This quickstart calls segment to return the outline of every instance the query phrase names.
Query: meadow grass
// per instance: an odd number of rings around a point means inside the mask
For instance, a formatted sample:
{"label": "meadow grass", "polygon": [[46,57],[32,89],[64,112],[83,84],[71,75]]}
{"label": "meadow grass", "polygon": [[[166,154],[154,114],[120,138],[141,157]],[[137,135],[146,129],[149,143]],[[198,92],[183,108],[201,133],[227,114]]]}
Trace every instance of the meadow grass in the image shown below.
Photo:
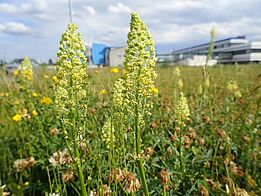
{"label": "meadow grass", "polygon": [[[183,82],[182,91],[186,97],[190,112],[189,118],[184,126],[179,126],[175,120],[175,101],[177,97],[176,91],[181,91],[177,87],[174,67],[156,67],[158,77],[156,83],[159,93],[154,97],[152,115],[144,117],[145,126],[142,132],[142,153],[149,191],[150,195],[193,195],[197,194],[206,195],[224,195],[243,194],[256,195],[260,194],[260,78],[261,69],[260,65],[219,65],[208,68],[210,80],[206,95],[200,91],[200,85],[204,86],[204,80],[201,67],[190,67],[180,66],[180,77]],[[80,193],[80,184],[78,180],[77,170],[72,162],[74,158],[64,151],[67,147],[63,138],[61,123],[57,119],[56,111],[54,107],[55,92],[55,71],[42,70],[35,71],[31,90],[27,92],[19,90],[14,76],[1,73],[0,114],[0,149],[2,154],[0,164],[0,176],[2,185],[6,185],[5,191],[18,195],[37,195],[55,193],[62,195],[74,195]],[[123,140],[118,148],[108,149],[102,139],[102,128],[108,116],[113,112],[110,108],[113,96],[113,86],[120,76],[122,69],[117,73],[112,73],[111,68],[87,69],[89,79],[88,90],[88,100],[82,134],[79,143],[80,152],[86,189],[88,194],[107,195],[114,195],[131,194],[127,188],[133,188],[135,194],[141,195],[144,188],[137,186],[137,180],[141,182],[141,178],[133,149],[133,134],[130,127],[121,126]],[[236,81],[240,95],[228,89],[228,84],[231,80]],[[16,121],[11,118],[17,114],[21,115],[22,121]],[[137,189],[127,183],[132,180]],[[33,108],[37,111],[39,115],[32,115]],[[46,102],[46,98],[50,98],[52,102]],[[107,93],[100,93],[104,88]],[[65,155],[63,160],[58,159]],[[38,96],[33,96],[34,91]]]}

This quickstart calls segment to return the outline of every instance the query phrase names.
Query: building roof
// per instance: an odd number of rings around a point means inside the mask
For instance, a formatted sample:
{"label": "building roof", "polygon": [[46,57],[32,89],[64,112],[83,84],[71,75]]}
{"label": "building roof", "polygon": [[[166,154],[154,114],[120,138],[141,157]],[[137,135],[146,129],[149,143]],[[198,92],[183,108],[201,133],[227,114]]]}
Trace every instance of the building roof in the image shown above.
{"label": "building roof", "polygon": [[[245,36],[237,36],[235,37],[231,37],[215,41],[214,44],[215,44],[227,41],[234,40],[246,40]],[[181,52],[182,51],[196,48],[206,46],[207,46],[211,43],[208,42],[208,43],[201,44],[190,47],[185,48],[174,51],[173,53]]]}

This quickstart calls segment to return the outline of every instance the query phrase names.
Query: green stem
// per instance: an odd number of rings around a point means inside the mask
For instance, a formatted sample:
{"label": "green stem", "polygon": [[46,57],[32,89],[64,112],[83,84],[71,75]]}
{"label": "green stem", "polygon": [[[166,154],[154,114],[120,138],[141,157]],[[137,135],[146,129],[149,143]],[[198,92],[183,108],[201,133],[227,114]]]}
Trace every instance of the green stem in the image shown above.
{"label": "green stem", "polygon": [[72,121],[73,121],[73,125],[72,129],[74,138],[73,137],[74,141],[74,147],[76,159],[77,168],[80,182],[81,186],[81,191],[83,196],[87,196],[86,188],[85,187],[84,176],[83,174],[81,162],[79,150],[77,139],[77,135],[75,121],[75,116],[74,114]]}
{"label": "green stem", "polygon": [[163,187],[163,196],[166,196],[166,184],[164,184]]}
{"label": "green stem", "polygon": [[136,144],[136,153],[139,160],[139,169],[142,179],[142,183],[144,188],[145,194],[147,196],[149,196],[148,186],[147,183],[144,169],[142,161],[141,152],[141,140],[139,124],[139,119],[138,106],[136,103],[135,108],[135,128]]}

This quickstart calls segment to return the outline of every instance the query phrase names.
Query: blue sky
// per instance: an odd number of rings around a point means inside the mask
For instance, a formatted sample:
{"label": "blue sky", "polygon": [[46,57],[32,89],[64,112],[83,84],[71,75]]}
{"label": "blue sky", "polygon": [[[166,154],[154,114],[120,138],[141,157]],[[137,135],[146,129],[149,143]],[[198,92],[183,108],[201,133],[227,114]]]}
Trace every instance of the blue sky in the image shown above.
{"label": "blue sky", "polygon": [[[192,45],[208,42],[211,27],[214,26],[217,32],[217,39],[240,35],[245,35],[251,40],[257,40],[261,41],[261,23],[260,0],[159,0],[134,0],[130,1],[116,0],[72,0],[73,14],[73,22],[77,23],[82,34],[85,43],[98,42],[105,43],[110,46],[122,46],[126,45],[126,38],[129,28],[130,11],[136,11],[147,25],[156,43],[158,53],[170,53],[174,49],[178,49]],[[56,53],[58,49],[59,40],[69,21],[68,8],[68,0],[0,0],[0,59],[5,59],[10,60],[14,58],[20,58],[26,55],[32,58],[39,59],[47,62],[49,58],[56,60]]]}

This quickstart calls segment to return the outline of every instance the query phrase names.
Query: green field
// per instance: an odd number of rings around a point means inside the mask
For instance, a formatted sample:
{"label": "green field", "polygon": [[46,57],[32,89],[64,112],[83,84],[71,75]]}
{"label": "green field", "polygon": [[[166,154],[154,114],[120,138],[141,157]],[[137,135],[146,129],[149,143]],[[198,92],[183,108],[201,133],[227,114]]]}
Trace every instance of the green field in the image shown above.
{"label": "green field", "polygon": [[[141,131],[142,144],[141,148],[149,191],[151,195],[209,195],[224,195],[228,194],[247,195],[260,195],[260,169],[260,103],[261,65],[220,65],[208,68],[209,76],[209,83],[204,80],[201,67],[179,67],[180,76],[177,75],[176,67],[156,67],[157,76],[156,87],[159,91],[153,98],[153,108],[150,115],[144,117],[144,125]],[[1,74],[0,111],[0,179],[2,185],[6,185],[5,190],[13,195],[42,195],[50,193],[58,193],[62,195],[77,195],[80,190],[79,174],[72,158],[68,158],[67,162],[54,164],[51,158],[56,151],[57,158],[65,154],[66,144],[61,124],[57,118],[57,112],[55,108],[55,102],[56,72],[43,69],[34,72],[33,86],[21,90],[17,76]],[[99,195],[111,195],[135,194],[142,195],[141,175],[136,164],[133,127],[120,126],[121,130],[115,130],[115,134],[123,134],[122,139],[115,136],[117,143],[108,146],[103,129],[106,120],[114,110],[112,106],[113,86],[115,82],[122,74],[122,69],[117,73],[112,73],[110,68],[88,69],[88,94],[86,106],[83,111],[85,122],[82,128],[79,146],[81,160],[87,192]],[[186,97],[190,113],[184,125],[177,124],[175,117],[178,97],[181,90]],[[231,89],[228,85],[232,81],[236,81],[237,87]],[[121,174],[124,170],[128,178],[121,181]],[[12,118],[18,113],[22,118],[17,120]]]}

